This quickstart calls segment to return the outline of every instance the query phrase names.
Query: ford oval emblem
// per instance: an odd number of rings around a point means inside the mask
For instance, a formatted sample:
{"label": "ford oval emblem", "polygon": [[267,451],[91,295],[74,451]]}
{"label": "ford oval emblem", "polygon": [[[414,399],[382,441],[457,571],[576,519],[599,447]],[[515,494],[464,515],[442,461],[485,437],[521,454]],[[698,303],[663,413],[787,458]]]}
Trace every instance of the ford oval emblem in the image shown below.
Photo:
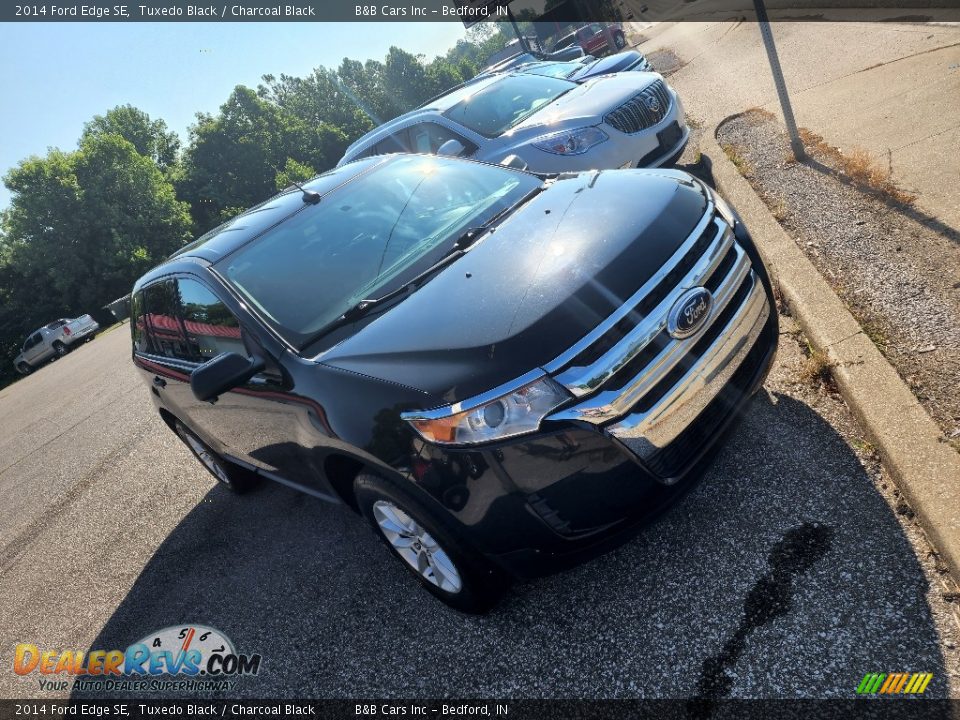
{"label": "ford oval emblem", "polygon": [[683,293],[674,304],[669,313],[667,328],[668,332],[673,338],[682,339],[692,336],[705,324],[710,315],[713,304],[713,297],[710,291],[702,287],[697,287]]}

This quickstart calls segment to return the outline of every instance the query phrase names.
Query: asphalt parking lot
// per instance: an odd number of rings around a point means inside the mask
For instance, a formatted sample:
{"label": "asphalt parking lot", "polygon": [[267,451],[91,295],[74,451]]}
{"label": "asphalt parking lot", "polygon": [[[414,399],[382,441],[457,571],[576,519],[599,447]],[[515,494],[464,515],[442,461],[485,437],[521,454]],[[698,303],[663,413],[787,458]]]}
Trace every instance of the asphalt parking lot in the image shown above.
{"label": "asphalt parking lot", "polygon": [[857,438],[857,428],[837,397],[798,378],[804,358],[785,318],[780,353],[772,376],[705,480],[660,522],[620,549],[570,572],[519,586],[488,617],[462,617],[421,592],[354,514],[271,483],[240,498],[215,485],[157,416],[130,361],[126,325],[0,392],[0,603],[3,607],[0,697],[63,697],[71,691],[40,691],[36,676],[20,678],[10,672],[14,645],[25,641],[49,649],[119,649],[162,627],[191,622],[214,626],[229,636],[240,651],[264,656],[259,676],[239,679],[228,695],[246,697],[683,697],[851,697],[866,672],[922,671],[935,673],[926,696],[959,696],[957,607],[918,530]]}

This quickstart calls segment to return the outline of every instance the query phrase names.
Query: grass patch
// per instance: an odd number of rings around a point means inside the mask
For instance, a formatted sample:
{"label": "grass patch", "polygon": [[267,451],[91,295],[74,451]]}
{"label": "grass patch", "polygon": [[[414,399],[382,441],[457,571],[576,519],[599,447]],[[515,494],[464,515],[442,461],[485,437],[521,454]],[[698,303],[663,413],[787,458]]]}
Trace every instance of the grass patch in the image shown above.
{"label": "grass patch", "polygon": [[770,204],[770,209],[773,216],[778,222],[783,223],[786,219],[789,213],[787,206],[783,198],[777,198],[772,202]]}
{"label": "grass patch", "polygon": [[835,388],[831,372],[833,365],[825,354],[811,345],[808,340],[801,345],[801,349],[806,357],[798,373],[800,381],[816,387],[822,387],[833,392]]}
{"label": "grass patch", "polygon": [[890,339],[886,333],[885,329],[872,320],[861,321],[861,327],[864,333],[871,341],[876,346],[886,355],[886,350],[890,343]]}
{"label": "grass patch", "polygon": [[754,168],[747,158],[744,148],[730,143],[723,143],[721,147],[728,158],[736,167],[742,176],[751,177],[754,173]]}
{"label": "grass patch", "polygon": [[763,108],[755,106],[744,111],[743,116],[746,117],[755,124],[759,124],[763,122],[775,120],[776,116],[771,112]]}
{"label": "grass patch", "polygon": [[839,171],[851,184],[870,191],[886,201],[905,206],[913,203],[917,196],[901,189],[892,180],[892,155],[888,152],[887,161],[885,165],[868,151],[860,147],[854,147],[847,153],[825,142],[823,137],[806,128],[800,127],[798,131],[801,140],[808,149],[814,150],[833,161]]}

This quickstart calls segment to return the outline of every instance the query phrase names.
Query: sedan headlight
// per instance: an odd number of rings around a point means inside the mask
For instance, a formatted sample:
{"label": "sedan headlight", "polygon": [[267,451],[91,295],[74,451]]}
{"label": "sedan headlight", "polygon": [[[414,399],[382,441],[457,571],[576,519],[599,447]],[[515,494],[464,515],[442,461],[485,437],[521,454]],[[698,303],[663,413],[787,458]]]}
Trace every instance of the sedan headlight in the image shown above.
{"label": "sedan headlight", "polygon": [[490,398],[484,396],[427,412],[405,412],[402,417],[428,442],[444,445],[477,444],[512,437],[537,430],[545,416],[570,398],[565,390],[549,378],[544,376],[507,393]]}
{"label": "sedan headlight", "polygon": [[539,137],[531,143],[534,147],[554,154],[565,155],[579,155],[609,138],[600,127],[586,127],[577,129],[562,131]]}

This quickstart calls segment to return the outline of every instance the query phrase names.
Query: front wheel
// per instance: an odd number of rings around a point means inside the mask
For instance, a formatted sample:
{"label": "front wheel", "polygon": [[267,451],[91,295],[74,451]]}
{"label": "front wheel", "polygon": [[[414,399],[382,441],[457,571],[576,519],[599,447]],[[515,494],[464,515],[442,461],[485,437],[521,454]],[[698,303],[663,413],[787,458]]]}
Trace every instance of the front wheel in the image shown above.
{"label": "front wheel", "polygon": [[21,362],[17,367],[19,372],[23,375],[28,375],[32,372],[33,368],[29,364],[25,362]]}
{"label": "front wheel", "polygon": [[622,50],[626,45],[625,34],[617,32],[614,37],[614,41],[617,49]]}
{"label": "front wheel", "polygon": [[218,481],[232,491],[238,493],[244,492],[257,484],[259,479],[256,474],[245,469],[234,466],[223,459],[188,428],[178,420],[175,424],[175,432],[200,462],[211,474]]}
{"label": "front wheel", "polygon": [[478,614],[485,613],[497,603],[507,586],[506,577],[469,546],[455,529],[453,523],[428,508],[397,484],[379,476],[363,473],[354,481],[355,496],[361,511],[382,541],[426,590],[448,605],[463,612]]}

